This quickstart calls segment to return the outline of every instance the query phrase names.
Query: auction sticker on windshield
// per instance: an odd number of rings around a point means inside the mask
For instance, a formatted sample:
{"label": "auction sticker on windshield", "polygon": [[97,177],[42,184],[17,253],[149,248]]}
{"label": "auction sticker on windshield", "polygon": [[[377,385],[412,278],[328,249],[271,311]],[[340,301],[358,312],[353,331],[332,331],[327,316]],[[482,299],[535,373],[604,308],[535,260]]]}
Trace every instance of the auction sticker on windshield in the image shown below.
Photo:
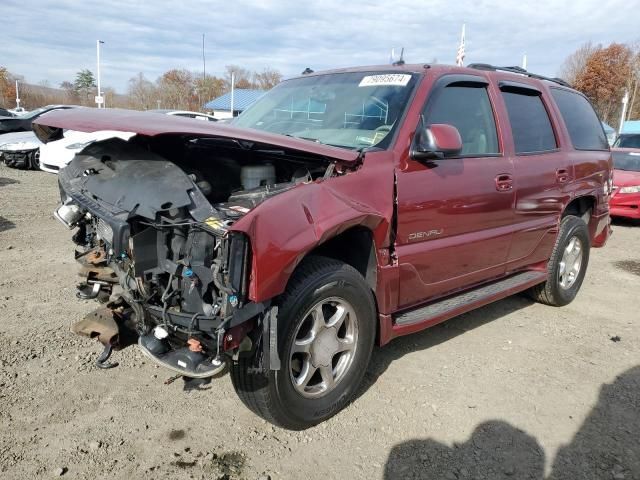
{"label": "auction sticker on windshield", "polygon": [[379,75],[371,75],[363,77],[361,81],[358,86],[360,87],[375,86],[406,86],[411,78],[411,75],[405,74],[381,74]]}

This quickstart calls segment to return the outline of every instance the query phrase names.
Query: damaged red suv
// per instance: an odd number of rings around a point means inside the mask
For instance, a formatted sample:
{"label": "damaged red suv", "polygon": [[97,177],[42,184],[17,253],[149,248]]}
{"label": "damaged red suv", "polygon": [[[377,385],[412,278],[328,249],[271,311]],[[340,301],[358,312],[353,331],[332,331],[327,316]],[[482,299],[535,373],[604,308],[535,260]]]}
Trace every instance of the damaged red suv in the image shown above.
{"label": "damaged red suv", "polygon": [[121,110],[73,110],[49,113],[38,119],[35,129],[43,141],[61,137],[64,129],[84,131],[119,130],[138,133],[129,140],[113,139],[91,143],[59,175],[62,203],[54,214],[71,230],[85,280],[77,294],[104,304],[72,328],[79,333],[100,338],[107,347],[98,364],[107,368],[109,351],[136,342],[147,357],[187,378],[215,377],[228,367],[236,392],[247,407],[267,420],[290,429],[305,429],[334,415],[346,405],[359,387],[374,347],[523,290],[538,301],[559,307],[573,301],[584,279],[591,247],[602,247],[608,238],[612,164],[605,134],[588,100],[559,80],[541,77],[518,69],[476,65],[464,68],[435,65],[401,65],[357,68],[309,74],[282,82],[228,126]]}

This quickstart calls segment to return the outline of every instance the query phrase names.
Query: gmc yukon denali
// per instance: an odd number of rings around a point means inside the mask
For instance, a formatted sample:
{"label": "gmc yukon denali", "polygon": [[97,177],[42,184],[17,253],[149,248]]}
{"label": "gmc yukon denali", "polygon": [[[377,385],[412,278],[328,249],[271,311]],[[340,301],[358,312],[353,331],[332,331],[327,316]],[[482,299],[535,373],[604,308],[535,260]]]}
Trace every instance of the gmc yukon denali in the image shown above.
{"label": "gmc yukon denali", "polygon": [[537,301],[559,307],[573,301],[584,279],[591,247],[602,247],[610,234],[608,200],[612,190],[612,157],[601,124],[587,99],[559,79],[550,79],[519,69],[477,64],[466,68],[435,65],[400,65],[356,68],[308,74],[282,82],[227,126],[132,111],[80,109],[48,113],[37,119],[34,129],[43,142],[61,137],[65,129],[80,131],[115,130],[135,133],[128,141],[115,138],[88,144],[59,175],[61,202],[54,215],[72,231],[82,280],[77,293],[81,299],[95,298],[102,306],[71,327],[74,332],[98,339],[106,346],[97,365],[107,369],[110,351],[135,343],[150,359],[186,378],[206,381],[227,371],[243,404],[264,419],[289,429],[304,429],[331,417],[344,407],[359,387],[375,343],[382,346],[396,337],[421,330],[488,303],[525,290]]}

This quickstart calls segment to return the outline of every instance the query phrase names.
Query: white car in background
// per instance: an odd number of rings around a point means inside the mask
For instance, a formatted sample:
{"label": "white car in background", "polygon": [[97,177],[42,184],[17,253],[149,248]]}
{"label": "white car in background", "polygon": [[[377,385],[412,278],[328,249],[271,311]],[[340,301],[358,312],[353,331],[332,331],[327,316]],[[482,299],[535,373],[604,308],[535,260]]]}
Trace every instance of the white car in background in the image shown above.
{"label": "white car in background", "polygon": [[[57,174],[59,170],[71,162],[75,155],[88,145],[93,142],[115,137],[127,140],[136,134],[135,133],[116,131],[102,131],[89,133],[72,131],[66,131],[62,139],[56,141],[41,145],[39,155],[40,169],[47,172]],[[212,116],[204,113],[176,110],[150,110],[151,112],[169,115],[178,116],[204,121],[218,121]]]}
{"label": "white car in background", "polygon": [[180,110],[160,109],[148,110],[151,112],[184,117],[188,118],[192,118],[197,120],[208,121],[218,121],[218,119],[211,115],[199,112],[185,111]]}
{"label": "white car in background", "polygon": [[13,132],[0,135],[0,161],[3,161],[6,165],[14,168],[33,169],[38,169],[38,148],[44,144],[36,137],[33,131],[21,131],[19,132]]}
{"label": "white car in background", "polygon": [[116,131],[81,132],[75,131],[66,131],[62,139],[44,144],[40,145],[40,169],[50,173],[57,173],[73,159],[78,152],[91,143],[98,141],[116,137],[127,140],[136,134],[136,133]]}

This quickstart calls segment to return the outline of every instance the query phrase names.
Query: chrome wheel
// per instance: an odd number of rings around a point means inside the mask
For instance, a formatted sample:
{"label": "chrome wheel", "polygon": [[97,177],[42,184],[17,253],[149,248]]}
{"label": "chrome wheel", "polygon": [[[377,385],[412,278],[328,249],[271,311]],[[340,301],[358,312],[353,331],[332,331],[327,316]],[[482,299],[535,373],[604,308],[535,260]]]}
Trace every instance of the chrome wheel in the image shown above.
{"label": "chrome wheel", "polygon": [[292,383],[297,392],[306,397],[320,397],[332,391],[344,377],[351,365],[355,355],[358,333],[358,321],[352,306],[345,300],[338,297],[330,297],[317,303],[307,311],[295,334],[290,353],[290,375]]}
{"label": "chrome wheel", "polygon": [[579,275],[582,266],[583,250],[582,242],[577,236],[573,236],[569,241],[565,248],[560,262],[558,271],[560,288],[567,289],[572,287]]}

